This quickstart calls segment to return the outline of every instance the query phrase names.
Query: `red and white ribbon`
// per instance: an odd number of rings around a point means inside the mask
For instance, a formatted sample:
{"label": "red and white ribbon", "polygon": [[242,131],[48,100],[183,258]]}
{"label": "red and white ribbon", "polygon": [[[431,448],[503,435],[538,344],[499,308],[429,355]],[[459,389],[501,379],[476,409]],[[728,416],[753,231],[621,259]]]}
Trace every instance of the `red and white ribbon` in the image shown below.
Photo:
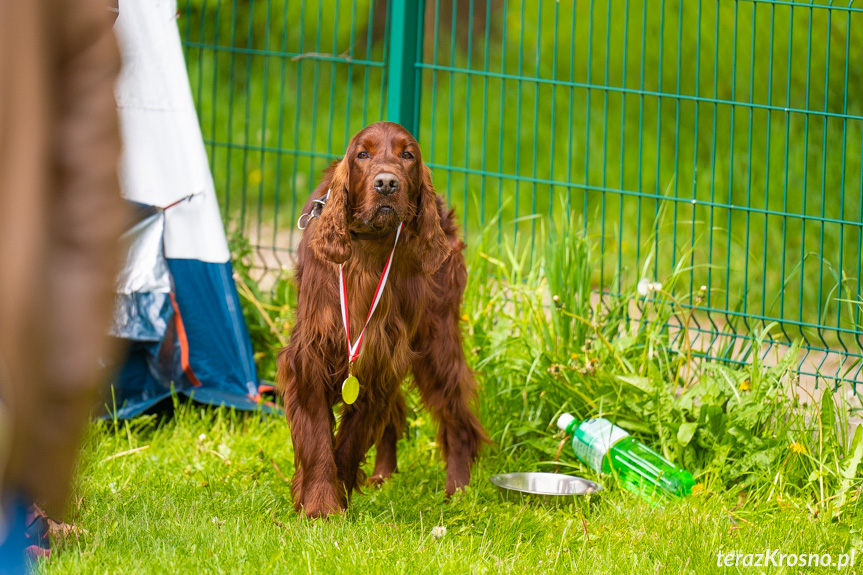
{"label": "red and white ribbon", "polygon": [[383,290],[387,280],[396,246],[404,223],[402,221],[397,229],[393,248],[388,258],[376,289],[372,303],[364,326],[356,342],[352,346],[350,335],[350,327],[348,308],[348,301],[346,283],[344,277],[343,266],[339,264],[339,288],[341,309],[343,322],[345,329],[350,363],[354,362],[359,355],[365,331],[374,312],[382,296]]}

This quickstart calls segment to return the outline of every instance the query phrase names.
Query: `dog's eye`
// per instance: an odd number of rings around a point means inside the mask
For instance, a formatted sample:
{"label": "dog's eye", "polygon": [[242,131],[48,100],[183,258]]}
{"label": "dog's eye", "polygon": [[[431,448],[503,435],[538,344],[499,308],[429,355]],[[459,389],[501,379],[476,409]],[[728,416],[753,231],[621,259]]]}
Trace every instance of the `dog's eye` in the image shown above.
{"label": "dog's eye", "polygon": [[414,158],[413,154],[407,151],[404,151],[401,155],[402,158],[405,159],[412,159]]}
{"label": "dog's eye", "polygon": [[362,151],[358,153],[357,158],[360,159],[367,159],[370,157],[368,153],[366,151]]}

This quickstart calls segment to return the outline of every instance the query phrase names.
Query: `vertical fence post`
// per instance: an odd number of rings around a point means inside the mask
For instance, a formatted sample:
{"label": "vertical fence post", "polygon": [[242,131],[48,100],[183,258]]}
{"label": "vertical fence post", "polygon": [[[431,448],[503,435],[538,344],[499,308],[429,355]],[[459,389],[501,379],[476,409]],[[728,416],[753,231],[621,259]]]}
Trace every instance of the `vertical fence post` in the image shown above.
{"label": "vertical fence post", "polygon": [[391,0],[389,50],[387,56],[387,72],[388,76],[387,87],[387,120],[398,123],[405,127],[414,137],[418,137],[419,121],[419,106],[415,106],[419,96],[417,82],[418,75],[415,68],[416,60],[421,56],[424,7],[424,0]]}

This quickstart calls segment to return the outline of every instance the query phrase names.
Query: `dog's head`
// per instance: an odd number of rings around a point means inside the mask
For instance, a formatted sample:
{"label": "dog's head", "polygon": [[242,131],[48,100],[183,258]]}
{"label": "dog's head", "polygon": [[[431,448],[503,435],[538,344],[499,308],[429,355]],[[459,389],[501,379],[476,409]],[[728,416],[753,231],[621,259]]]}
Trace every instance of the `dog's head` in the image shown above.
{"label": "dog's head", "polygon": [[379,122],[365,128],[352,138],[343,159],[331,165],[324,180],[331,194],[309,243],[316,256],[337,263],[343,263],[351,256],[354,238],[383,237],[396,229],[401,222],[415,234],[424,273],[433,274],[449,255],[450,247],[441,226],[430,171],[423,163],[419,145],[409,132],[397,123]]}

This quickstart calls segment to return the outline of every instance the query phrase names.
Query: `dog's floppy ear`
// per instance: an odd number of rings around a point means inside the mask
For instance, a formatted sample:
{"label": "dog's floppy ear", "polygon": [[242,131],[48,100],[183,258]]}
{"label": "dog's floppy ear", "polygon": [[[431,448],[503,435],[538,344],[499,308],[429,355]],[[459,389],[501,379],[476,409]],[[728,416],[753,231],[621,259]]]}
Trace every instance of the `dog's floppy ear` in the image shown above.
{"label": "dog's floppy ear", "polygon": [[348,190],[349,180],[348,159],[346,155],[341,161],[330,166],[324,179],[324,183],[329,191],[330,196],[313,231],[313,235],[308,244],[318,259],[325,259],[338,264],[344,264],[351,255],[351,234],[348,228]]}
{"label": "dog's floppy ear", "polygon": [[442,227],[436,199],[436,194],[432,185],[430,169],[423,164],[421,168],[422,172],[422,180],[420,188],[418,212],[416,218],[416,231],[420,244],[421,263],[424,273],[431,275],[437,271],[450,254],[451,248]]}
{"label": "dog's floppy ear", "polygon": [[309,244],[316,257],[341,264],[348,260],[352,251],[348,221],[348,197],[349,173],[347,155],[341,161],[330,166],[324,180],[326,186],[329,190],[329,197],[318,221],[314,228],[314,234]]}

